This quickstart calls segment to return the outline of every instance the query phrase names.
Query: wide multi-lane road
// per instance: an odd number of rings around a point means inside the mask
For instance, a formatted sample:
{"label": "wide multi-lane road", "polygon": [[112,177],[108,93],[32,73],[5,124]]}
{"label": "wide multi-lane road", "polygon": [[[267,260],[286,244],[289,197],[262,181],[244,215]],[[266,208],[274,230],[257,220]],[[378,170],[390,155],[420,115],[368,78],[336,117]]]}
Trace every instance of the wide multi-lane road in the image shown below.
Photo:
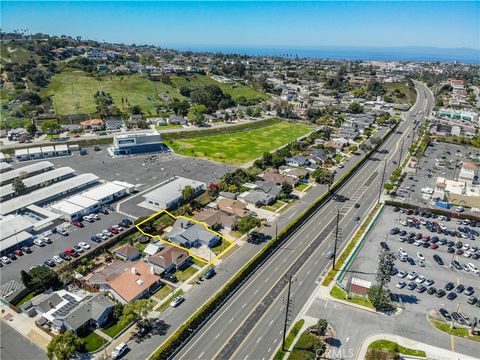
{"label": "wide multi-lane road", "polygon": [[[373,156],[363,166],[338,192],[350,200],[342,203],[331,200],[317,212],[296,232],[285,243],[227,302],[175,357],[177,359],[267,359],[271,357],[282,340],[283,325],[285,313],[285,299],[287,288],[286,276],[292,275],[295,281],[292,286],[293,309],[290,317],[295,318],[315,288],[321,280],[330,264],[325,255],[333,246],[333,233],[336,223],[336,213],[340,212],[340,237],[338,243],[339,249],[343,248],[360,223],[354,220],[357,215],[363,219],[377,202],[384,170],[386,180],[401,156],[405,158],[411,138],[413,129],[419,126],[424,117],[430,115],[433,107],[433,95],[423,84],[416,84],[417,100],[395,132],[379,149],[387,152],[380,151]],[[357,202],[360,206],[356,209]]]}

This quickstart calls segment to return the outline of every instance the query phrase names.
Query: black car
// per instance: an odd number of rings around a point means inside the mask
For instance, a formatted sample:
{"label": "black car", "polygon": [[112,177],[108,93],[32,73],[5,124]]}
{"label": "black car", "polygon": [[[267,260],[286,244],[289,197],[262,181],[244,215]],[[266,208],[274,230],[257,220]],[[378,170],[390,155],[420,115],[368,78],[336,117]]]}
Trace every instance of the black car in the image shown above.
{"label": "black car", "polygon": [[399,233],[400,231],[400,229],[398,228],[392,228],[390,231],[390,233],[391,235],[395,235]]}
{"label": "black car", "polygon": [[447,250],[448,253],[454,253],[455,251],[454,247],[448,247]]}
{"label": "black car", "polygon": [[170,282],[174,283],[178,282],[178,281],[177,277],[173,274],[168,273],[164,273],[160,276],[166,280],[170,281]]}
{"label": "black car", "polygon": [[45,261],[44,260],[44,264],[50,267],[55,267],[56,265],[56,264],[53,260],[49,259]]}
{"label": "black car", "polygon": [[430,242],[424,242],[422,245],[423,248],[429,248],[431,246]]}
{"label": "black car", "polygon": [[431,295],[435,294],[437,290],[436,288],[432,286],[433,287],[428,288],[427,292],[430,296]]}
{"label": "black car", "polygon": [[68,261],[72,259],[71,257],[63,252],[62,252],[58,254],[59,257],[66,261]]}
{"label": "black car", "polygon": [[451,292],[447,295],[447,299],[452,300],[453,300],[457,297],[456,293],[452,292]]}
{"label": "black car", "polygon": [[386,242],[380,242],[380,245],[385,252],[389,251],[390,249]]}
{"label": "black car", "polygon": [[442,259],[439,255],[435,254],[433,257],[433,258],[437,264],[443,266],[444,264],[443,260]]}
{"label": "black car", "polygon": [[93,241],[97,243],[100,243],[101,241],[101,240],[98,236],[94,235],[96,236],[92,236],[91,239]]}
{"label": "black car", "polygon": [[418,293],[422,293],[426,291],[427,290],[426,286],[422,285],[419,285],[416,290]]}
{"label": "black car", "polygon": [[442,308],[440,309],[439,310],[440,314],[446,319],[444,320],[451,321],[452,319],[452,318],[448,311],[446,309]]}
{"label": "black car", "polygon": [[453,267],[457,269],[458,270],[462,270],[462,266],[461,265],[457,260],[453,260],[451,263],[451,267]]}
{"label": "black car", "polygon": [[450,282],[445,285],[445,290],[448,291],[452,290],[455,287],[454,283]]}
{"label": "black car", "polygon": [[459,293],[463,292],[465,288],[464,285],[460,284],[455,288],[455,290],[458,294]]}
{"label": "black car", "polygon": [[205,274],[204,277],[205,279],[209,279],[216,275],[215,269],[213,268],[209,269]]}
{"label": "black car", "polygon": [[143,337],[147,335],[152,329],[151,325],[146,323],[142,325],[136,335],[138,336],[136,337]]}
{"label": "black car", "polygon": [[29,254],[33,252],[32,251],[29,247],[23,247],[21,248],[22,252]]}
{"label": "black car", "polygon": [[396,207],[392,210],[395,212],[399,212],[401,209],[398,207]]}
{"label": "black car", "polygon": [[435,296],[438,298],[440,298],[444,296],[445,296],[446,292],[446,291],[442,289],[438,289],[436,292]]}
{"label": "black car", "polygon": [[16,260],[17,258],[17,256],[13,253],[9,253],[7,256],[12,260]]}
{"label": "black car", "polygon": [[410,290],[414,290],[417,286],[417,284],[416,283],[412,281],[413,282],[410,282],[407,286],[408,289]]}
{"label": "black car", "polygon": [[477,304],[478,299],[474,296],[470,296],[472,297],[469,297],[467,301],[469,304],[474,305],[476,302]]}
{"label": "black car", "polygon": [[457,249],[456,254],[457,255],[461,255],[465,252],[461,249]]}

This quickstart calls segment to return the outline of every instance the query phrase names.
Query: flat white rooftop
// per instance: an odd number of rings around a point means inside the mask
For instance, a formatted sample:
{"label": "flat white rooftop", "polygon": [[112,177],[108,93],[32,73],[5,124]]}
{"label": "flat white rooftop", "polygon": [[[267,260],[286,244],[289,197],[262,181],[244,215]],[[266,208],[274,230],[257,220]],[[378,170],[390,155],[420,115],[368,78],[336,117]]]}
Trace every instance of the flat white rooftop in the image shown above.
{"label": "flat white rooftop", "polygon": [[50,208],[54,211],[65,214],[71,216],[83,211],[84,207],[74,204],[65,200],[63,200],[58,202],[51,205],[50,204]]}
{"label": "flat white rooftop", "polygon": [[101,200],[113,195],[117,193],[125,190],[125,187],[109,182],[104,184],[103,184],[82,193],[81,195],[96,201],[101,201]]}
{"label": "flat white rooftop", "polygon": [[13,170],[1,175],[0,180],[1,184],[7,183],[18,177],[23,176],[25,173],[28,178],[29,174],[40,171],[45,171],[49,169],[53,169],[54,165],[48,161],[42,161],[19,168]]}
{"label": "flat white rooftop", "polygon": [[32,204],[37,204],[48,200],[58,196],[65,195],[71,192],[73,192],[98,181],[99,177],[91,173],[87,173],[76,176],[32,192],[28,194],[11,199],[0,204],[0,214],[3,215],[9,214],[16,211],[24,208]]}
{"label": "flat white rooftop", "polygon": [[[44,172],[34,176],[24,179],[23,182],[27,188],[35,187],[40,184],[74,174],[75,170],[69,167],[62,167],[50,171]],[[0,187],[0,197],[8,196],[14,193],[14,191],[11,183]]]}
{"label": "flat white rooftop", "polygon": [[172,181],[153,190],[143,195],[144,198],[158,202],[161,202],[167,204],[177,199],[182,196],[182,191],[187,185],[193,187],[191,188],[198,189],[199,187],[203,187],[207,184],[197,181],[182,177],[178,177]]}
{"label": "flat white rooftop", "polygon": [[65,201],[69,201],[68,202],[84,208],[87,208],[92,207],[98,204],[98,202],[94,200],[81,195],[82,194],[78,194],[65,199]]}

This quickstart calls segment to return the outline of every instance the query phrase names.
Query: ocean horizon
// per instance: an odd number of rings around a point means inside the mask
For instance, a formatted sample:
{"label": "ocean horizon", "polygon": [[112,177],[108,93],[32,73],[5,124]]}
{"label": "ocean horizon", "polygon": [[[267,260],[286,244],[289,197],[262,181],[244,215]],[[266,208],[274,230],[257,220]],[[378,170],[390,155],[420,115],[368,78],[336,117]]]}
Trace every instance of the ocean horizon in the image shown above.
{"label": "ocean horizon", "polygon": [[305,58],[337,60],[408,61],[443,62],[456,62],[472,64],[480,64],[480,49],[458,48],[411,47],[372,48],[348,47],[290,48],[258,47],[205,46],[194,45],[190,46],[185,45],[167,46],[183,51],[206,52],[255,56],[276,56],[288,58]]}

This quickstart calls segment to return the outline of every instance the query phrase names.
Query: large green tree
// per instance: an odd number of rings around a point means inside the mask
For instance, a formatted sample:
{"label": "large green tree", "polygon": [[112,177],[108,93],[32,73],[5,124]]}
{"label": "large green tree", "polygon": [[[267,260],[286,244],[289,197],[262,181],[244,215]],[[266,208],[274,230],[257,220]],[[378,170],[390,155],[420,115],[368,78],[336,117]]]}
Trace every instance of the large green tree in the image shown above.
{"label": "large green tree", "polygon": [[68,360],[73,358],[75,354],[82,346],[82,341],[77,337],[74,334],[70,329],[64,333],[53,337],[48,345],[47,350],[47,355],[49,359],[64,360]]}
{"label": "large green tree", "polygon": [[153,308],[153,304],[151,300],[147,299],[140,299],[128,304],[123,307],[122,316],[120,317],[119,324],[126,325],[132,322],[137,322],[137,321],[141,322],[145,320],[148,314],[151,310]]}
{"label": "large green tree", "polygon": [[201,126],[205,121],[205,115],[204,115],[207,109],[204,104],[200,104],[198,105],[192,105],[189,110],[188,115],[189,120],[190,120],[198,126]]}
{"label": "large green tree", "polygon": [[15,178],[12,183],[12,188],[14,192],[17,196],[25,194],[27,192],[27,188],[22,179],[20,178]]}
{"label": "large green tree", "polygon": [[195,192],[193,188],[191,186],[187,185],[182,189],[182,197],[185,202],[190,202],[193,198]]}
{"label": "large green tree", "polygon": [[51,133],[53,132],[61,129],[61,126],[57,121],[53,120],[45,120],[41,125],[41,130],[46,133]]}

